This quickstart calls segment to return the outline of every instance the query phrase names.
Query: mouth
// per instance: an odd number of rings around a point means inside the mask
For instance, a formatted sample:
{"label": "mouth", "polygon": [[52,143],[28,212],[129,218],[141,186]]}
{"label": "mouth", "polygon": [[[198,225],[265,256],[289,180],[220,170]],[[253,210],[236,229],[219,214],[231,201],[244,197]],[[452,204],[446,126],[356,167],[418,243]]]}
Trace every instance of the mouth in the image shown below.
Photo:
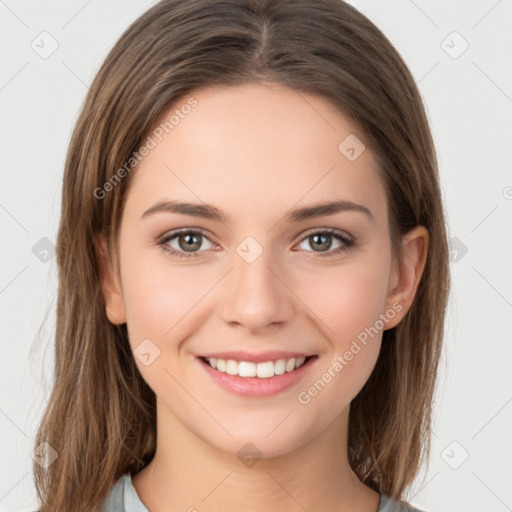
{"label": "mouth", "polygon": [[288,358],[283,358],[259,362],[255,362],[231,359],[224,359],[211,357],[199,356],[199,360],[204,364],[216,372],[244,379],[269,379],[283,375],[293,373],[305,366],[312,360],[318,358],[318,354],[317,355],[304,356]]}
{"label": "mouth", "polygon": [[[225,359],[202,356],[196,358],[208,378],[223,390],[244,398],[261,399],[277,395],[298,385],[312,369],[319,357],[318,355],[302,355],[298,357],[275,359],[258,362],[229,359]],[[256,359],[267,358],[262,355]]]}

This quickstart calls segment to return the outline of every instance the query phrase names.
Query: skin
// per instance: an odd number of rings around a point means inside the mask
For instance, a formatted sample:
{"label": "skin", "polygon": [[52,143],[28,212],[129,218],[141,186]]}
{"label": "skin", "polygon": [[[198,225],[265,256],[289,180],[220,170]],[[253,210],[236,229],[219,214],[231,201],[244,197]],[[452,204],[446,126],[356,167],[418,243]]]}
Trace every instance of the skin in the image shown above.
{"label": "skin", "polygon": [[[109,320],[117,324],[126,322],[132,349],[149,337],[161,353],[148,367],[135,357],[140,372],[157,396],[157,452],[152,462],[132,479],[141,501],[153,512],[195,509],[202,512],[228,510],[376,512],[380,495],[361,483],[349,467],[346,448],[349,406],[375,367],[381,344],[382,330],[306,405],[299,403],[297,393],[308,389],[350,346],[355,337],[397,303],[402,307],[383,329],[397,325],[411,305],[425,262],[429,233],[419,225],[403,238],[404,260],[400,265],[391,252],[386,195],[370,148],[350,162],[337,147],[352,132],[364,141],[364,135],[324,98],[299,93],[273,83],[204,88],[193,95],[199,104],[144,158],[132,178],[122,216],[119,238],[120,280],[115,274],[103,240],[99,240],[104,255],[102,283]],[[266,398],[241,397],[219,388],[199,366],[198,354],[239,349],[255,352],[276,349],[301,351],[319,356],[304,379],[290,389]],[[284,221],[287,211],[322,201],[346,199],[365,206],[373,214],[373,220],[359,211],[346,211],[298,222]],[[209,234],[209,240],[200,236],[194,251],[201,255],[182,260],[167,254],[156,240],[178,228],[201,228]],[[157,202],[170,199],[214,205],[225,213],[227,223],[164,211],[141,219],[142,214]],[[334,236],[325,250],[308,237],[327,228],[337,229],[357,239],[357,245],[338,255],[314,258],[315,254],[331,253],[342,244]],[[247,236],[252,236],[264,251],[249,265],[235,250]],[[263,455],[253,467],[245,467],[236,454],[246,442],[252,442]],[[185,252],[177,236],[166,244]],[[162,115],[164,119],[185,100]]]}

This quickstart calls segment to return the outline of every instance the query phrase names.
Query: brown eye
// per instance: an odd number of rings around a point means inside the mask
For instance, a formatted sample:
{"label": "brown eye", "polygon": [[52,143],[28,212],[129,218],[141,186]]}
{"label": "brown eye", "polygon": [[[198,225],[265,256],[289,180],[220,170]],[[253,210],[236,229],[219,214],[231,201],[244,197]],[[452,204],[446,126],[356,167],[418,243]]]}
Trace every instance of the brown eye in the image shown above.
{"label": "brown eye", "polygon": [[205,234],[196,230],[182,230],[177,232],[171,233],[163,237],[159,242],[163,249],[170,253],[179,257],[190,257],[199,256],[205,249],[201,250],[200,249],[205,241],[210,244],[209,248],[207,245],[206,249],[213,247],[213,244]]}
{"label": "brown eye", "polygon": [[316,234],[308,236],[308,240],[311,247],[320,249],[321,251],[325,251],[330,249],[332,244],[332,236],[328,234]]}
{"label": "brown eye", "polygon": [[178,244],[181,249],[187,252],[193,251],[199,249],[202,244],[202,235],[193,233],[188,233],[186,234],[181,234],[177,236]]}
{"label": "brown eye", "polygon": [[[318,231],[310,234],[303,239],[300,245],[304,244],[307,242],[312,249],[313,250],[303,249],[307,252],[313,252],[315,257],[332,256],[349,250],[353,246],[355,245],[355,241],[347,236],[338,231],[334,231],[329,229],[330,230]],[[339,244],[332,249],[333,239]]]}

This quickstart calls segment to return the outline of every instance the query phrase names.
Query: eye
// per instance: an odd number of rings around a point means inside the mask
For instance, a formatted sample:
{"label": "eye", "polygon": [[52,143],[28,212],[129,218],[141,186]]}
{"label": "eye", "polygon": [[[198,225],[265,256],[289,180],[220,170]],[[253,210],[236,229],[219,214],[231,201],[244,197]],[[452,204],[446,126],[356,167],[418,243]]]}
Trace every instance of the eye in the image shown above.
{"label": "eye", "polygon": [[[314,257],[331,257],[347,251],[355,245],[355,240],[341,232],[333,229],[328,228],[321,231],[312,232],[301,241],[301,244],[308,243],[314,248],[320,249],[320,251],[313,250],[308,252],[315,252]],[[338,240],[339,246],[333,250],[330,250],[332,245],[332,239]]]}
{"label": "eye", "polygon": [[[213,248],[213,244],[207,234],[203,230],[197,229],[185,228],[180,230],[169,233],[160,238],[157,243],[168,253],[179,258],[187,258],[200,256],[200,253],[207,249]],[[328,228],[312,232],[303,238],[299,245],[309,243],[313,250],[302,249],[308,252],[314,252],[313,257],[331,257],[347,251],[356,245],[355,239],[338,230]],[[333,238],[340,244],[333,251],[331,248]],[[200,250],[205,240],[211,245]]]}
{"label": "eye", "polygon": [[[199,249],[203,244],[203,240],[207,240],[211,247],[206,247],[206,249],[211,248],[212,243],[206,234],[202,230],[186,228],[166,235],[159,240],[158,243],[165,251],[180,258],[194,257],[199,256],[200,251]],[[170,245],[170,242],[174,242],[174,246]]]}

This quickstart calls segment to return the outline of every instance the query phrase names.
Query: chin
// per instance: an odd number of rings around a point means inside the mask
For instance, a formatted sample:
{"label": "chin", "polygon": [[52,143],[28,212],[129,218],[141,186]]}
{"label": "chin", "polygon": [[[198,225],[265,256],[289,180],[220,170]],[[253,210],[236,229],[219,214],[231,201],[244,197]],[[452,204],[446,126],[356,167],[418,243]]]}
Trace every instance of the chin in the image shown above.
{"label": "chin", "polygon": [[289,455],[302,446],[307,440],[301,438],[298,431],[294,437],[289,430],[283,428],[281,433],[277,431],[283,427],[276,424],[274,426],[275,432],[271,428],[249,429],[245,428],[243,434],[237,435],[231,430],[232,438],[226,435],[221,439],[205,439],[205,442],[215,447],[220,451],[238,458],[242,464],[249,468],[256,464],[260,461]]}

